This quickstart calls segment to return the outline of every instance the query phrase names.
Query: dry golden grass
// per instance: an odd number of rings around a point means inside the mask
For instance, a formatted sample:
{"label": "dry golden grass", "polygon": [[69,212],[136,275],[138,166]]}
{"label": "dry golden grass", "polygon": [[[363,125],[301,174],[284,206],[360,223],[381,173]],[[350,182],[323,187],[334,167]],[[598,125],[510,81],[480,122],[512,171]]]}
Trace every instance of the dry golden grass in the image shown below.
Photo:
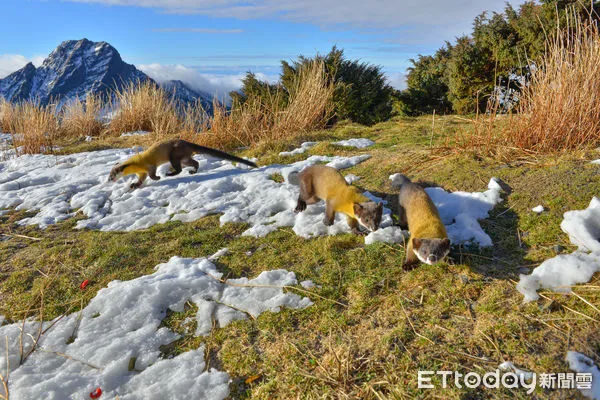
{"label": "dry golden grass", "polygon": [[201,143],[208,146],[223,148],[230,148],[242,146],[252,146],[262,142],[277,142],[297,138],[312,130],[322,128],[330,117],[333,111],[332,98],[334,88],[333,83],[325,74],[322,62],[313,62],[301,72],[294,87],[290,90],[289,99],[286,106],[282,106],[284,93],[280,91],[265,97],[251,96],[242,104],[229,111],[221,105],[214,103],[214,114],[210,121],[210,131],[199,137]]}
{"label": "dry golden grass", "polygon": [[118,113],[110,123],[107,133],[114,134],[119,134],[125,132],[142,130],[155,132],[159,136],[175,133],[179,124],[179,117],[177,111],[177,107],[171,96],[168,96],[166,92],[151,82],[147,81],[143,82],[131,82],[115,93],[115,97],[111,108],[118,109]]}
{"label": "dry golden grass", "polygon": [[0,131],[8,133],[14,124],[15,113],[14,112],[14,105],[2,98],[0,98]]}
{"label": "dry golden grass", "polygon": [[54,143],[58,137],[59,131],[59,121],[57,117],[56,107],[53,103],[47,106],[43,106],[31,101],[20,103],[11,106],[12,108],[9,112],[10,116],[8,121],[7,132],[13,133],[13,144],[18,154],[26,154],[45,153],[52,152]]}
{"label": "dry golden grass", "polygon": [[60,110],[61,132],[61,136],[66,137],[95,136],[99,136],[105,128],[100,120],[100,114],[105,104],[100,95],[94,94],[88,94],[84,100],[76,99],[65,104]]}
{"label": "dry golden grass", "polygon": [[523,89],[518,108],[519,114],[513,117],[505,132],[507,144],[519,148],[539,152],[552,152],[577,149],[590,146],[597,146],[600,142],[600,72],[600,37],[598,27],[594,22],[581,22],[573,17],[564,29],[558,31],[556,35],[548,40],[546,53],[542,60],[538,69],[533,73],[531,83]]}

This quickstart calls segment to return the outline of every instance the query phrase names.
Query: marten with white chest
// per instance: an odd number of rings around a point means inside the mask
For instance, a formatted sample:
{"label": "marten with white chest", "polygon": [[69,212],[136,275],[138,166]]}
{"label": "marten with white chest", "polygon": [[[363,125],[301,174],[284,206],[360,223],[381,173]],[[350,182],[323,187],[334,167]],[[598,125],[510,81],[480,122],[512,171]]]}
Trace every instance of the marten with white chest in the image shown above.
{"label": "marten with white chest", "polygon": [[204,154],[231,161],[235,161],[256,168],[256,164],[252,162],[222,151],[202,146],[183,140],[176,139],[155,144],[142,153],[133,156],[124,162],[116,165],[112,169],[109,176],[109,180],[114,182],[123,176],[134,174],[138,175],[138,180],[129,186],[133,189],[140,187],[148,176],[153,180],[161,179],[156,174],[158,167],[165,163],[170,162],[171,166],[171,171],[165,175],[170,176],[174,176],[180,173],[185,165],[194,168],[190,173],[196,173],[199,167],[199,163],[193,159],[193,154]]}
{"label": "marten with white chest", "polygon": [[412,182],[406,176],[398,174],[391,179],[394,186],[400,187],[399,198],[399,208],[398,213],[400,225],[403,229],[409,228],[410,236],[406,251],[406,261],[403,268],[409,269],[415,266],[419,261],[431,265],[442,261],[448,254],[450,250],[450,242],[445,227],[442,222],[436,207],[427,193],[422,187]]}
{"label": "marten with white chest", "polygon": [[354,234],[362,234],[359,230],[359,224],[371,231],[377,230],[382,218],[383,205],[369,200],[354,187],[349,185],[337,169],[321,165],[314,165],[295,175],[293,174],[287,179],[292,183],[300,185],[300,191],[295,212],[303,212],[308,205],[316,203],[324,199],[326,203],[326,213],[323,221],[325,225],[330,226],[334,223],[336,211],[347,215],[347,222]]}

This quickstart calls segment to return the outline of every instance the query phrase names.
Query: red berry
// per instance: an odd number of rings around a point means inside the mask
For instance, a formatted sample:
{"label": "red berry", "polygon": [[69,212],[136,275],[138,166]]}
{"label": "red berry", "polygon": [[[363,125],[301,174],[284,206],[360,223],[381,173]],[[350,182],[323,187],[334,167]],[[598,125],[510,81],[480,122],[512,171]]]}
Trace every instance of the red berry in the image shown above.
{"label": "red berry", "polygon": [[89,279],[88,281],[87,279],[83,281],[80,285],[80,289],[83,290],[86,288],[89,283]]}
{"label": "red berry", "polygon": [[95,399],[99,398],[102,394],[102,389],[99,387],[98,386],[95,390],[90,393],[90,398]]}

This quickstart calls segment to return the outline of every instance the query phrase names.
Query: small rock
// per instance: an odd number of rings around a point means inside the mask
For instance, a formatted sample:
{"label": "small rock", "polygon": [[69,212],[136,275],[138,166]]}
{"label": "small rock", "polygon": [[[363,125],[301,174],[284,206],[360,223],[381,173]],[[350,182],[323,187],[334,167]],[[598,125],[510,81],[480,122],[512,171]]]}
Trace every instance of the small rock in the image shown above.
{"label": "small rock", "polygon": [[467,284],[469,281],[469,280],[468,276],[461,274],[460,273],[459,278],[463,284]]}
{"label": "small rock", "polygon": [[558,254],[562,253],[563,252],[565,248],[563,246],[559,245],[554,245],[552,248],[555,253]]}

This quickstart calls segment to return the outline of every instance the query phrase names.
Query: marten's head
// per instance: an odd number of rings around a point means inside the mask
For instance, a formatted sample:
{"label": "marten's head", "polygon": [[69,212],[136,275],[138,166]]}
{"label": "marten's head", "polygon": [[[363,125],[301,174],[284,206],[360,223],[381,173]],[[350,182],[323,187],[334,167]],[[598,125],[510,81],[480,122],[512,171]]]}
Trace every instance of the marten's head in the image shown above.
{"label": "marten's head", "polygon": [[111,170],[109,176],[109,181],[115,182],[116,181],[121,177],[123,176],[123,173],[125,166],[121,164],[117,163]]}
{"label": "marten's head", "polygon": [[448,238],[441,239],[439,238],[412,238],[413,250],[416,255],[421,262],[432,265],[442,261],[448,254],[450,250],[450,242]]}
{"label": "marten's head", "polygon": [[354,208],[354,213],[360,225],[361,225],[370,231],[376,231],[378,228],[382,218],[383,204],[380,202],[378,203],[370,201],[372,202],[355,203],[353,206]]}

